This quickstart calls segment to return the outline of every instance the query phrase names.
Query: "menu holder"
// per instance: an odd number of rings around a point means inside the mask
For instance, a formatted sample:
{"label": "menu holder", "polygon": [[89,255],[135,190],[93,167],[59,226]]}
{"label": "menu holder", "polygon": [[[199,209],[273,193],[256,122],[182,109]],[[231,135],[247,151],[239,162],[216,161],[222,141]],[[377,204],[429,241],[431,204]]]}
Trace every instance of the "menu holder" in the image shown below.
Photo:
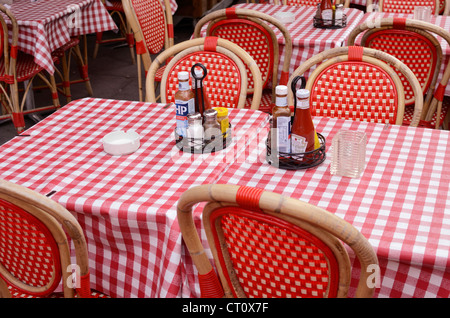
{"label": "menu holder", "polygon": [[317,133],[318,138],[320,143],[320,147],[312,151],[301,153],[291,153],[272,151],[270,142],[270,138],[267,138],[266,145],[266,159],[269,164],[277,168],[288,170],[295,170],[310,169],[315,167],[321,164],[325,160],[326,156],[326,141],[324,137],[319,133]]}
{"label": "menu holder", "polygon": [[205,153],[211,153],[219,151],[224,149],[231,144],[232,140],[232,128],[230,123],[229,128],[221,135],[222,137],[217,140],[215,139],[208,140],[201,138],[192,138],[184,137],[178,134],[176,130],[174,130],[175,140],[177,148],[185,152],[192,153],[200,154]]}
{"label": "menu holder", "polygon": [[346,14],[342,14],[342,19],[331,19],[333,20],[318,18],[319,17],[314,17],[313,22],[314,27],[318,28],[327,29],[335,29],[342,28],[346,27],[347,23],[347,18]]}

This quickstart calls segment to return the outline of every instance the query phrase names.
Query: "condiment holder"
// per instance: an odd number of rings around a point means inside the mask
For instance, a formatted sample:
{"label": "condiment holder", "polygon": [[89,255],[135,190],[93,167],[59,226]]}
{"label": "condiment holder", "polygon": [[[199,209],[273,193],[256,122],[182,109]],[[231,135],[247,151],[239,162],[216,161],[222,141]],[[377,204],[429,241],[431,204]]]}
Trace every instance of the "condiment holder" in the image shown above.
{"label": "condiment holder", "polygon": [[107,134],[102,140],[104,151],[109,154],[114,156],[118,156],[130,154],[136,151],[140,146],[140,135],[133,130],[128,130],[127,132],[123,131],[115,131]]}
{"label": "condiment holder", "polygon": [[[323,135],[316,132],[317,140],[317,145],[314,150],[300,153],[285,152],[277,151],[276,143],[272,143],[272,131],[269,131],[268,137],[266,143],[266,159],[269,164],[275,167],[288,170],[297,170],[314,168],[322,163],[326,157],[326,141]],[[291,89],[295,97],[297,82],[301,79],[302,81],[301,88],[304,88],[306,82],[304,77],[296,76],[291,83]],[[294,114],[298,103],[294,97]],[[291,116],[291,126],[294,120]]]}
{"label": "condiment holder", "polygon": [[181,136],[177,132],[175,128],[174,132],[175,140],[177,148],[185,152],[198,154],[205,153],[210,153],[219,151],[224,149],[231,144],[232,138],[232,130],[230,123],[227,131],[221,135],[221,138],[213,138],[209,140],[202,138],[190,138]]}

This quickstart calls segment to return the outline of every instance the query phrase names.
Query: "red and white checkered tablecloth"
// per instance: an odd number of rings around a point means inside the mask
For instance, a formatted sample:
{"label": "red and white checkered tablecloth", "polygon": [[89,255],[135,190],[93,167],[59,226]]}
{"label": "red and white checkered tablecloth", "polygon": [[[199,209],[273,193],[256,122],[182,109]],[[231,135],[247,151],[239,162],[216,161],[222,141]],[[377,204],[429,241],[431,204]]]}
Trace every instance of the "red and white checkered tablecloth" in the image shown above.
{"label": "red and white checkered tablecloth", "polygon": [[[360,23],[361,24],[364,22],[373,20],[376,27],[376,19],[384,18],[389,17],[400,17],[413,19],[415,15],[411,14],[394,13],[378,12],[374,12],[370,13],[366,13]],[[443,39],[437,35],[443,52],[443,58],[439,76],[438,79],[438,84],[445,71],[446,66],[450,61],[450,47],[448,43]],[[436,16],[432,15],[431,18],[430,23],[434,24],[450,32],[450,16],[446,16],[440,15]],[[446,96],[450,96],[450,86],[447,86],[445,92]],[[361,39],[359,36],[357,40]]]}
{"label": "red and white checkered tablecloth", "polygon": [[[289,74],[292,74],[294,70],[300,66],[303,62],[324,50],[342,46],[350,33],[359,23],[364,14],[361,10],[349,8],[344,11],[347,16],[347,26],[339,29],[327,29],[315,28],[313,25],[313,19],[316,9],[315,7],[301,7],[250,3],[246,4],[239,4],[235,7],[255,10],[273,16],[278,12],[290,12],[295,14],[295,21],[291,23],[285,24],[291,36],[293,45]],[[280,31],[274,28],[280,47],[279,77],[280,76],[284,60],[284,39]],[[206,33],[206,27],[204,33]]]}
{"label": "red and white checkered tablecloth", "polygon": [[[256,110],[230,110],[229,118],[232,125],[233,141],[225,150],[210,154],[191,154],[180,151],[174,142],[175,110],[174,105],[154,104],[138,102],[85,98],[70,103],[24,132],[26,136],[14,138],[0,147],[0,177],[30,188],[50,197],[61,204],[74,214],[79,221],[86,235],[88,245],[92,288],[102,291],[114,297],[176,297],[182,295],[184,275],[182,265],[183,260],[181,235],[176,218],[176,204],[179,197],[187,188],[205,183],[213,183],[244,149],[247,143],[267,121],[267,114]],[[140,147],[135,153],[124,156],[111,156],[104,152],[101,140],[109,131],[134,129],[140,136]]]}
{"label": "red and white checkered tablecloth", "polygon": [[33,2],[29,0],[15,0],[10,9],[17,20],[19,27],[19,38],[18,45],[20,50],[26,53],[34,56],[34,61],[52,74],[54,73],[54,66],[51,54],[54,50],[69,42],[71,36],[76,36],[80,35],[118,29],[108,12],[103,5],[100,0],[62,0],[54,1],[38,0]]}
{"label": "red and white checkered tablecloth", "polygon": [[[316,128],[326,139],[327,159],[315,169],[291,171],[273,168],[265,160],[267,128],[247,146],[249,150],[227,169],[216,183],[222,184],[233,184],[257,187],[305,201],[330,211],[354,225],[370,242],[378,255],[381,273],[381,285],[376,289],[375,297],[450,297],[450,146],[450,132],[446,131],[360,122],[317,117],[313,119]],[[362,176],[357,179],[330,175],[332,137],[341,129],[361,130],[367,134],[366,165]],[[199,295],[198,283],[191,262],[186,262],[186,270],[192,296]],[[353,279],[350,295],[354,295],[356,285]],[[199,205],[193,214],[199,216],[201,209]]]}

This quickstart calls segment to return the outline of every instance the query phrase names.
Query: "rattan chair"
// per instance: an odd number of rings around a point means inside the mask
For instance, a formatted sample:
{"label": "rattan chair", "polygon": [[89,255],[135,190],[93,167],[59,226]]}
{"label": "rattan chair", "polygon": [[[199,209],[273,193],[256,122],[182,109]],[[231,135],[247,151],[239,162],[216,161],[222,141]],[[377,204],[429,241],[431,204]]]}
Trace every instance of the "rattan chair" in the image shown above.
{"label": "rattan chair", "polygon": [[128,46],[130,50],[131,59],[133,64],[135,64],[134,41],[134,36],[129,23],[126,18],[123,5],[122,0],[101,0],[106,9],[108,10],[112,18],[115,18],[119,23],[120,35],[112,38],[106,39],[103,38],[103,32],[96,32],[96,41],[93,53],[93,58],[96,59],[100,46],[100,45],[121,42],[125,42]]}
{"label": "rattan chair", "polygon": [[[160,0],[123,0],[125,12],[134,34],[136,41],[136,46],[138,75],[139,97],[141,102],[144,99],[142,77],[142,66],[146,75],[152,61],[151,54],[158,54],[164,49],[166,50],[174,45],[174,34],[172,13],[169,0],[164,0],[164,8]],[[156,75],[156,81],[160,82],[165,66],[162,66]]]}
{"label": "rattan chair", "polygon": [[[299,6],[312,6],[316,7],[321,1],[322,0],[282,0],[282,4],[284,5]],[[343,4],[345,8],[349,8],[350,4],[350,0],[335,0],[337,1],[333,1],[333,3],[336,2],[336,4],[340,4],[341,3]]]}
{"label": "rattan chair", "polygon": [[[377,0],[377,6],[378,12],[406,13],[413,14],[415,6],[429,6],[434,14],[439,14],[440,8],[439,0],[410,0],[406,1],[402,0]],[[372,0],[366,0],[366,8],[367,12],[374,12],[375,7]]]}
{"label": "rattan chair", "polygon": [[[26,54],[18,50],[18,41],[19,27],[15,18],[12,12],[4,6],[0,4],[0,12],[4,13],[0,17],[1,48],[2,47],[0,66],[0,93],[2,96],[2,103],[5,113],[4,115],[0,115],[0,119],[12,119],[14,125],[18,133],[24,130],[25,126],[24,114],[60,108],[58,93],[54,76],[48,73],[40,66],[35,63],[32,55]],[[24,108],[28,93],[36,76],[40,78],[51,91],[52,106],[38,107],[24,111]],[[19,90],[19,83],[26,83],[24,91],[21,98]],[[4,14],[10,19],[9,28],[4,19]],[[2,36],[5,34],[10,34],[10,41],[7,36]]]}
{"label": "rattan chair", "polygon": [[[183,193],[178,202],[177,215],[183,239],[197,269],[202,297],[275,297],[279,298],[294,297],[347,297],[351,278],[352,267],[344,243],[353,250],[361,265],[359,282],[356,292],[356,297],[372,297],[375,287],[373,279],[378,262],[376,254],[368,241],[355,227],[333,214],[317,206],[278,194],[251,187],[219,184],[195,186]],[[213,267],[201,242],[192,214],[193,206],[207,201],[202,213],[203,225],[214,260],[216,271]]]}
{"label": "rattan chair", "polygon": [[[304,76],[305,72],[315,67],[314,71],[308,77],[306,88],[311,91],[310,103],[311,111],[313,115],[353,120],[395,124],[399,125],[403,124],[404,110],[404,91],[402,81],[393,69],[398,69],[411,85],[415,100],[415,108],[413,117],[410,125],[415,127],[419,124],[423,103],[423,97],[421,87],[416,77],[408,67],[395,57],[384,52],[378,50],[357,46],[330,49],[318,54],[309,59],[296,69],[289,79],[288,87],[291,87],[293,80],[298,76]],[[290,89],[288,95],[289,106],[294,104],[294,95]]]}
{"label": "rattan chair", "polygon": [[[90,289],[88,254],[85,238],[81,228],[73,215],[55,201],[30,189],[5,180],[0,180],[0,277],[4,282],[0,282],[0,295],[7,297],[59,297],[63,296],[67,298],[78,297],[106,297],[106,296]],[[69,242],[74,245],[75,259],[71,258]],[[62,294],[54,292],[61,284],[63,288]],[[9,287],[9,295],[5,289],[5,281]]]}
{"label": "rattan chair", "polygon": [[[59,75],[62,81],[59,86],[63,86],[58,90],[65,96],[67,104],[72,100],[71,91],[71,85],[79,83],[84,83],[86,88],[87,93],[90,97],[94,95],[88,72],[88,64],[87,41],[86,35],[82,36],[72,37],[66,44],[52,52],[52,54],[57,60],[61,62],[61,72],[57,69],[55,70]],[[71,78],[71,66],[72,56],[74,57],[78,67],[79,75],[78,79]],[[83,50],[81,50],[80,44],[83,44]]]}
{"label": "rattan chair", "polygon": [[[276,85],[286,85],[289,75],[289,70],[292,53],[292,39],[286,27],[276,19],[266,14],[253,10],[236,8],[233,7],[215,11],[207,15],[197,22],[194,31],[193,37],[197,38],[201,36],[201,30],[205,24],[207,27],[206,36],[215,36],[226,39],[237,44],[250,54],[257,63],[262,75],[263,89],[263,93],[259,110],[267,112],[271,112],[275,99],[275,89]],[[284,38],[284,59],[279,82],[278,81],[278,72],[280,60],[279,45],[275,33],[271,27],[278,29]],[[253,84],[249,69],[247,72],[249,81],[247,93],[253,95]],[[251,105],[252,97],[247,98],[247,106]]]}
{"label": "rattan chair", "polygon": [[191,71],[191,67],[197,63],[203,64],[207,70],[207,75],[203,83],[204,88],[212,107],[244,108],[246,104],[248,80],[247,79],[247,66],[253,78],[254,88],[251,109],[258,109],[260,104],[262,92],[262,80],[261,73],[256,63],[250,55],[237,45],[227,40],[215,37],[193,39],[182,42],[166,50],[155,58],[148,71],[146,85],[147,101],[156,102],[155,74],[163,63],[169,58],[173,57],[166,67],[162,79],[160,88],[161,102],[166,103],[174,102],[174,96],[178,88],[178,82],[177,75],[179,71]]}
{"label": "rattan chair", "polygon": [[450,15],[450,0],[439,0],[439,14],[447,16]]}
{"label": "rattan chair", "polygon": [[[450,45],[450,33],[444,29],[433,24],[412,19],[398,18],[384,18],[378,20],[375,27],[373,21],[368,21],[360,25],[351,32],[348,39],[348,45],[353,45],[360,34],[364,33],[361,39],[361,45],[383,51],[396,57],[412,70],[421,85],[424,96],[424,101],[420,125],[431,128],[440,128],[448,111],[448,103],[443,104],[445,87],[447,86],[450,70],[446,72],[437,90],[436,86],[443,59],[442,49],[437,37],[441,38]],[[409,125],[414,112],[414,95],[406,79],[401,76],[405,92],[405,110],[404,125]]]}

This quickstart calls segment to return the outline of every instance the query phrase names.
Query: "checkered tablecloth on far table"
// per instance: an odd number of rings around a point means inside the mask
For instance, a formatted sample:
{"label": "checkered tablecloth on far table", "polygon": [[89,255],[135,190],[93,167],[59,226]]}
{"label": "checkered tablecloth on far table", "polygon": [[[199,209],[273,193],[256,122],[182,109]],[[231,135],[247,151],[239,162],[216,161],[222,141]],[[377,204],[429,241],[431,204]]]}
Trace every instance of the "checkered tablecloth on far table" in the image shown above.
{"label": "checkered tablecloth on far table", "polygon": [[[315,55],[325,50],[337,47],[342,46],[350,33],[359,23],[363,16],[363,11],[356,9],[344,9],[347,16],[347,26],[339,29],[327,29],[315,28],[313,25],[313,19],[316,9],[315,7],[302,7],[249,3],[247,4],[239,4],[235,6],[238,8],[243,8],[255,10],[273,16],[278,12],[292,12],[295,16],[295,21],[285,25],[291,35],[293,46],[289,74],[290,74],[304,62]],[[279,77],[280,76],[284,60],[284,39],[280,31],[274,28],[280,47]],[[204,29],[202,34],[206,33],[206,28]]]}
{"label": "checkered tablecloth on far table", "polygon": [[[182,264],[182,238],[176,218],[176,204],[181,194],[190,187],[206,183],[213,183],[240,154],[259,129],[267,123],[267,114],[259,111],[230,109],[229,117],[232,125],[232,142],[226,149],[210,154],[191,154],[180,151],[175,145],[174,133],[175,123],[175,109],[173,105],[156,104],[87,98],[70,103],[24,132],[22,137],[16,137],[0,147],[0,178],[28,187],[50,197],[64,206],[76,216],[85,233],[88,245],[92,288],[102,291],[114,297],[176,297],[182,295],[184,276]],[[111,156],[104,152],[101,140],[109,131],[134,129],[140,136],[140,147],[135,153],[124,156]]]}
{"label": "checkered tablecloth on far table", "polygon": [[34,56],[34,60],[37,64],[46,69],[49,73],[53,74],[54,70],[54,66],[51,54],[54,50],[64,45],[69,41],[71,36],[75,36],[117,29],[117,27],[100,0],[65,0],[51,1],[39,0],[35,1],[25,0],[15,0],[10,9],[14,15],[19,25],[19,39],[18,44],[19,50]]}
{"label": "checkered tablecloth on far table", "polygon": [[[369,241],[375,249],[380,263],[381,283],[375,292],[375,297],[450,297],[450,146],[450,131],[398,126],[387,126],[379,124],[315,117],[314,121],[316,129],[326,138],[327,159],[315,169],[292,171],[274,168],[265,161],[265,140],[267,133],[262,132],[248,147],[250,153],[239,159],[228,168],[216,183],[256,187],[305,201],[330,211],[355,226]],[[357,179],[330,175],[332,137],[341,129],[364,131],[367,135],[366,166],[362,176]],[[200,294],[197,279],[191,262],[186,262],[186,270],[192,297]],[[354,295],[356,284],[354,273],[349,295]],[[201,206],[193,212],[199,218]]]}

